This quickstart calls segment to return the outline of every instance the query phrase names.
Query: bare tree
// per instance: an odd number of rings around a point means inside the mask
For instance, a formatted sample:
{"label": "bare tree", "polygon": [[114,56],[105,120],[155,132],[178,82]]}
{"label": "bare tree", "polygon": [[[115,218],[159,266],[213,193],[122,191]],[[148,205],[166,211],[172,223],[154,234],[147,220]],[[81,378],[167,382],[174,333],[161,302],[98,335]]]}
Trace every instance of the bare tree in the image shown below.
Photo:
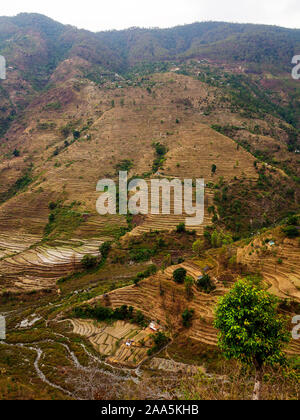
{"label": "bare tree", "polygon": [[119,396],[120,382],[116,377],[99,369],[97,363],[90,363],[87,367],[75,369],[69,372],[66,382],[69,383],[73,390],[72,392],[76,399],[81,400],[111,400],[118,399]]}

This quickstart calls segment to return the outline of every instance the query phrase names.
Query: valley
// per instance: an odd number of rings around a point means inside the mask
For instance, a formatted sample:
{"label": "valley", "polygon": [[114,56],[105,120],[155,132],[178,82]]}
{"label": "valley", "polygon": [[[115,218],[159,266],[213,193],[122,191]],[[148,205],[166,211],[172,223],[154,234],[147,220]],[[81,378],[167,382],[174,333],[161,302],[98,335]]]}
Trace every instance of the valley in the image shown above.
{"label": "valley", "polygon": [[[278,297],[278,314],[286,317],[288,331],[293,330],[292,319],[300,311],[300,247],[299,84],[290,77],[290,58],[284,46],[292,53],[300,46],[299,31],[274,27],[207,22],[163,30],[136,29],[93,33],[66,26],[40,15],[24,14],[11,18],[0,17],[0,54],[7,58],[7,79],[0,82],[0,313],[6,317],[6,340],[0,341],[0,399],[240,399],[250,399],[255,377],[253,369],[224,358],[218,344],[218,330],[214,327],[216,305],[241,279]],[[139,178],[150,184],[151,179],[193,179],[205,179],[204,224],[185,226],[186,214],[175,214],[175,202],[171,206],[171,214],[99,215],[96,209],[98,180],[109,178],[117,183],[119,171],[127,171],[129,180]],[[263,399],[299,399],[299,373],[300,341],[292,339],[286,347],[287,367],[267,368]],[[271,46],[272,54],[260,49],[262,37]],[[176,281],[177,270],[186,273],[182,283]]]}

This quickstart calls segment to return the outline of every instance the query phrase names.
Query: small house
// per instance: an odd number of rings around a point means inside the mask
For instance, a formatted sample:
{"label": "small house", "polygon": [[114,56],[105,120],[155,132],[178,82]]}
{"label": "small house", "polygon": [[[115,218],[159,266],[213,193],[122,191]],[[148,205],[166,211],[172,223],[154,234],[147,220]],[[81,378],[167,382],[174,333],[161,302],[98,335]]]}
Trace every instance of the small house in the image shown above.
{"label": "small house", "polygon": [[149,326],[149,327],[152,331],[156,331],[155,332],[159,330],[159,325],[154,322],[151,322]]}

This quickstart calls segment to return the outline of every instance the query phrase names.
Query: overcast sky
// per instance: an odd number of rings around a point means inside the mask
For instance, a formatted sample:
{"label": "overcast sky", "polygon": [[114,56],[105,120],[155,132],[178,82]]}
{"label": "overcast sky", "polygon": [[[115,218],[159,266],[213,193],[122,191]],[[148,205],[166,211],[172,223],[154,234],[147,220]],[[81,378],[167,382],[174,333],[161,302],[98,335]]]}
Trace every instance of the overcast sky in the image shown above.
{"label": "overcast sky", "polygon": [[94,31],[113,29],[122,29],[134,26],[147,27],[170,27],[176,25],[208,20],[235,22],[263,23],[295,28],[300,28],[300,0],[294,0],[85,0],[81,1],[75,0],[1,0],[0,16],[11,16],[23,12],[34,12],[44,14],[62,23],[72,25]]}

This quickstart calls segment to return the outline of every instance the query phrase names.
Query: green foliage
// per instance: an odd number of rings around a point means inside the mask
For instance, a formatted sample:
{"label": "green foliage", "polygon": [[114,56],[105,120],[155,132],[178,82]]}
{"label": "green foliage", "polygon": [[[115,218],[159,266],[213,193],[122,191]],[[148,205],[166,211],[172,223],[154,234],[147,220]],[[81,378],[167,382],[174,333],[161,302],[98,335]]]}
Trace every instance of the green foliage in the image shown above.
{"label": "green foliage", "polygon": [[74,209],[77,203],[73,203],[67,206],[64,206],[60,203],[56,203],[56,206],[52,205],[53,208],[49,216],[49,220],[44,230],[44,239],[53,239],[62,238],[67,239],[71,235],[74,230],[80,226],[83,221],[82,214]]}
{"label": "green foliage", "polygon": [[74,140],[78,140],[80,138],[81,134],[79,130],[73,130],[73,136]]}
{"label": "green foliage", "polygon": [[73,131],[77,131],[74,129],[78,122],[70,122],[66,125],[61,127],[60,130],[61,135],[65,138],[67,138]]}
{"label": "green foliage", "polygon": [[211,245],[214,248],[219,248],[225,245],[230,245],[232,242],[233,244],[233,239],[231,235],[230,234],[226,234],[222,231],[214,230],[211,235],[210,239]]}
{"label": "green foliage", "polygon": [[176,232],[178,233],[182,233],[186,232],[186,228],[185,223],[184,224],[183,222],[179,224],[176,228]]}
{"label": "green foliage", "polygon": [[187,273],[187,271],[183,268],[177,268],[173,273],[173,278],[175,282],[179,284],[183,284],[185,280]]}
{"label": "green foliage", "polygon": [[256,364],[261,367],[264,364],[284,363],[285,357],[283,351],[284,347],[290,341],[290,333],[285,321],[277,312],[278,301],[276,297],[245,280],[239,280],[229,293],[220,299],[216,311],[216,315],[215,328],[220,329],[219,340],[219,346],[224,352],[225,356],[229,359],[233,358],[249,365]]}
{"label": "green foliage", "polygon": [[194,314],[194,309],[188,310],[190,309],[186,309],[182,314],[182,318],[183,326],[188,328],[189,327],[191,326],[191,322]]}
{"label": "green foliage", "polygon": [[60,102],[58,101],[54,102],[53,102],[46,105],[44,109],[47,110],[57,110],[61,109],[62,106]]}
{"label": "green foliage", "polygon": [[191,300],[193,296],[193,289],[194,281],[193,277],[189,276],[187,276],[184,281],[185,289],[186,296],[188,300]]}
{"label": "green foliage", "polygon": [[287,227],[283,227],[282,230],[288,238],[295,238],[299,236],[299,231],[296,226],[285,226]]}
{"label": "green foliage", "polygon": [[8,200],[18,193],[19,192],[24,191],[33,181],[32,170],[32,166],[31,166],[25,170],[23,175],[19,178],[16,181],[6,192],[0,193],[0,204]]}
{"label": "green foliage", "polygon": [[82,266],[86,269],[88,270],[97,266],[98,262],[98,258],[94,256],[90,255],[86,255],[82,258],[81,262]]}
{"label": "green foliage", "polygon": [[193,243],[192,249],[195,254],[199,257],[204,249],[205,247],[204,241],[200,239],[199,239]]}
{"label": "green foliage", "polygon": [[19,157],[20,155],[20,151],[18,149],[14,149],[13,154],[15,157]]}
{"label": "green foliage", "polygon": [[152,348],[148,350],[147,354],[150,356],[158,352],[164,347],[168,344],[169,340],[167,336],[162,332],[159,331],[151,336],[154,342],[154,344]]}
{"label": "green foliage", "polygon": [[121,162],[116,165],[116,167],[115,167],[117,172],[122,171],[130,171],[133,167],[133,162],[130,160],[122,160]]}
{"label": "green foliage", "polygon": [[52,211],[57,207],[58,203],[52,202],[50,202],[48,207],[50,207],[48,208]]}
{"label": "green foliage", "polygon": [[292,216],[289,216],[287,223],[288,225],[297,226],[298,226],[299,222],[299,218],[300,220],[299,216],[295,215],[290,215]]}
{"label": "green foliage", "polygon": [[112,243],[108,241],[104,242],[99,248],[100,254],[101,252],[102,259],[106,259],[108,256],[110,249],[111,251]]}
{"label": "green foliage", "polygon": [[73,317],[86,319],[93,318],[99,321],[106,321],[127,320],[136,323],[144,328],[147,324],[144,315],[139,311],[134,312],[133,307],[129,307],[126,305],[119,307],[114,310],[108,307],[104,307],[100,305],[94,307],[86,304],[86,305],[75,307],[72,312]]}
{"label": "green foliage", "polygon": [[165,155],[167,154],[168,150],[166,146],[161,144],[162,143],[157,142],[152,145],[155,149],[156,155],[157,156],[153,163],[152,169],[154,173],[158,171],[161,167],[162,168],[165,161],[166,160]]}
{"label": "green foliage", "polygon": [[129,255],[130,253],[130,258],[135,262],[140,262],[149,261],[154,254],[155,256],[156,251],[155,249],[143,248],[135,248],[131,250],[130,249]]}
{"label": "green foliage", "polygon": [[139,282],[144,279],[149,277],[157,272],[157,267],[153,264],[152,264],[143,272],[138,273],[134,279],[134,281],[133,279],[135,285],[138,285]]}
{"label": "green foliage", "polygon": [[209,275],[207,274],[205,274],[202,278],[202,279],[197,280],[196,284],[198,288],[208,294],[215,290],[216,288],[216,287],[213,283]]}

